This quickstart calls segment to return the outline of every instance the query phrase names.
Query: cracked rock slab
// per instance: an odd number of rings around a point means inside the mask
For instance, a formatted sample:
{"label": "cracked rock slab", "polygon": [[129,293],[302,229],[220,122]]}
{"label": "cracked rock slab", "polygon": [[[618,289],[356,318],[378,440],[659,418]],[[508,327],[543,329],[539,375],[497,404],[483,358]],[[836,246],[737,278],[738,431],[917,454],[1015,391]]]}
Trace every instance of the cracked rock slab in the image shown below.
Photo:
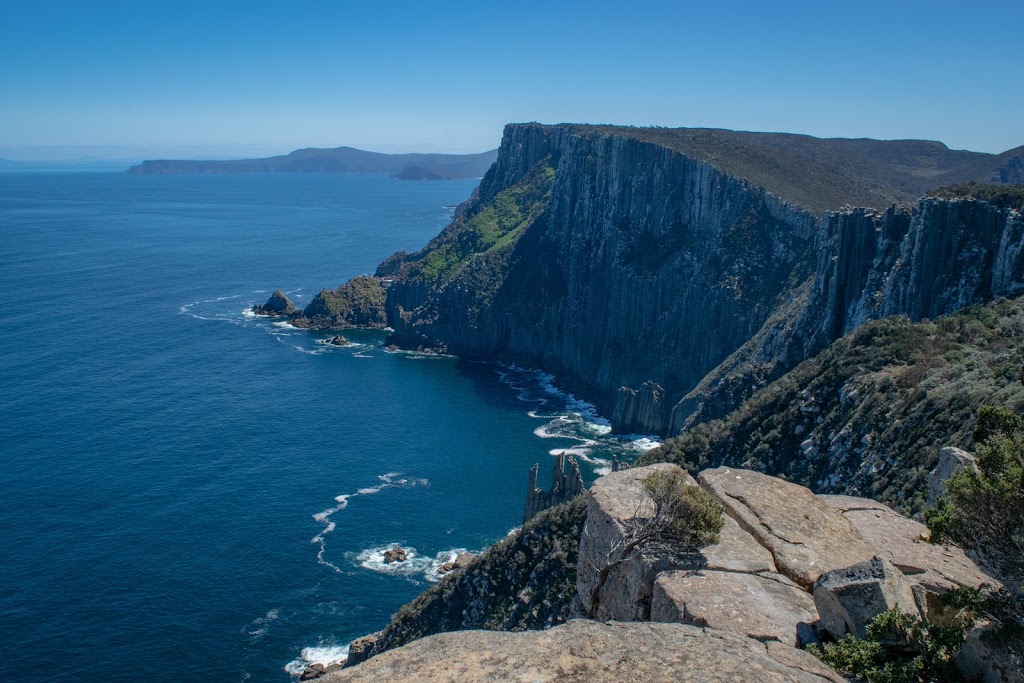
{"label": "cracked rock slab", "polygon": [[753,471],[721,467],[702,471],[697,481],[722,502],[728,515],[772,554],[778,571],[808,590],[823,573],[870,560],[875,553],[841,512],[820,499],[807,488]]}
{"label": "cracked rock slab", "polygon": [[776,640],[789,646],[798,646],[812,640],[812,625],[818,618],[813,597],[778,574],[754,574],[703,570],[699,572],[675,571],[659,574],[654,586],[651,611],[652,621],[681,623],[711,628],[761,640]]}
{"label": "cracked rock slab", "polygon": [[463,631],[434,635],[381,654],[357,666],[328,674],[319,680],[329,683],[378,683],[382,681],[417,681],[423,683],[488,681],[498,683],[618,683],[626,680],[660,683],[840,683],[844,680],[808,653],[777,643],[762,643],[746,637],[679,624],[600,622],[576,620],[544,631],[514,632]]}
{"label": "cracked rock slab", "polygon": [[940,594],[953,587],[976,587],[984,583],[999,587],[1000,583],[980,570],[961,549],[951,546],[938,545],[928,542],[929,532],[926,526],[906,517],[878,502],[855,497],[824,495],[819,498],[841,511],[868,543],[875,548],[877,553],[890,561],[905,575],[915,590],[919,587],[930,593]]}

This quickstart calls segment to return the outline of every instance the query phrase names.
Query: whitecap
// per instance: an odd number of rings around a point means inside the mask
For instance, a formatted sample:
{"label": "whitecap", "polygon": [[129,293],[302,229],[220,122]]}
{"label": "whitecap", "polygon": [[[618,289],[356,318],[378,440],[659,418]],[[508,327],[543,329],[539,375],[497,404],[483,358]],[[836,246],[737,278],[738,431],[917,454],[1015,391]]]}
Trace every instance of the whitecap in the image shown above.
{"label": "whitecap", "polygon": [[326,667],[335,664],[341,664],[345,662],[349,653],[348,645],[326,644],[320,644],[313,647],[307,647],[302,649],[298,658],[285,665],[284,670],[292,676],[300,676],[310,665],[319,664]]}

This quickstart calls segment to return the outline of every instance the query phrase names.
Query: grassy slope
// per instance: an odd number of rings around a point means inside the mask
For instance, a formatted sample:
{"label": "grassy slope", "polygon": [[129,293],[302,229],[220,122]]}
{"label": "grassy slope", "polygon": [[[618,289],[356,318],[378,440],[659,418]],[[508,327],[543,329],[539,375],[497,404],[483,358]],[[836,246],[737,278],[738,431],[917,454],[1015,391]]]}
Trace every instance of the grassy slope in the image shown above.
{"label": "grassy slope", "polygon": [[693,470],[722,464],[756,469],[804,484],[817,491],[868,496],[916,513],[922,508],[926,477],[943,445],[970,447],[971,424],[980,404],[999,403],[1018,411],[1024,408],[1022,365],[1024,361],[1024,302],[1023,298],[977,306],[935,321],[915,323],[896,317],[868,323],[764,388],[727,417],[698,426],[645,455],[642,462],[674,461]]}

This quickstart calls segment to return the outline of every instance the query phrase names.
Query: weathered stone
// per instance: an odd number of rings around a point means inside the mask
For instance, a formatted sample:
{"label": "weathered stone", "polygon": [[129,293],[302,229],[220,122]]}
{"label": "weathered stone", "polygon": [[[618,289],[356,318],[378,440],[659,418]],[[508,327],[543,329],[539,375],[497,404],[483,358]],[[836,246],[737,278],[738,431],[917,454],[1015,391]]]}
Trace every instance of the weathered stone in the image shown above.
{"label": "weathered stone", "polygon": [[902,611],[917,614],[915,598],[907,580],[889,561],[881,557],[876,557],[868,561],[823,574],[814,585],[814,601],[823,627],[834,637],[838,639],[849,633],[861,638],[866,638],[866,627],[875,616],[898,606]]}
{"label": "weathered stone", "polygon": [[929,531],[925,525],[901,515],[883,504],[867,499],[845,496],[825,496],[820,498],[842,512],[867,542],[880,555],[888,559],[905,575],[915,594],[918,609],[930,618],[939,618],[938,603],[928,595],[936,596],[951,588],[963,586],[973,588],[985,583],[997,588],[1001,586],[999,581],[987,575],[957,547],[928,543]]}
{"label": "weathered stone", "polygon": [[940,450],[939,459],[935,468],[929,472],[928,480],[927,501],[930,506],[935,506],[939,498],[945,494],[946,483],[960,467],[975,467],[975,456],[961,449],[953,447],[945,447]]}
{"label": "weathered stone", "polygon": [[988,683],[1024,683],[1024,643],[995,645],[986,643],[983,637],[986,632],[992,630],[993,626],[987,625],[973,630],[968,634],[965,642],[955,660],[958,666],[971,677]]}
{"label": "weathered stone", "polygon": [[821,574],[871,559],[874,553],[844,516],[837,510],[821,500],[806,488],[753,471],[724,468],[701,471],[697,480],[723,503],[727,514],[771,553],[778,571],[802,586],[809,588]]}
{"label": "weathered stone", "polygon": [[812,596],[778,574],[752,574],[703,570],[698,572],[684,571],[671,571],[660,574],[655,581],[651,607],[651,621],[676,622],[726,631],[761,640],[774,639],[793,647],[806,643],[818,616]]}
{"label": "weathered stone", "polygon": [[345,667],[350,667],[362,663],[377,653],[378,639],[381,635],[381,632],[376,632],[358,638],[352,641],[349,647],[348,655],[345,661]]}
{"label": "weathered stone", "polygon": [[405,562],[408,558],[408,554],[403,548],[396,546],[396,547],[385,550],[383,554],[383,561],[385,564],[389,564],[397,562]]}
{"label": "weathered stone", "polygon": [[618,683],[629,681],[696,683],[822,683],[826,681],[841,683],[842,679],[810,654],[781,644],[767,645],[750,638],[678,624],[650,623],[606,623],[577,620],[544,631],[510,632],[464,631],[434,635],[379,655],[355,667],[327,674],[322,680],[337,683],[347,683],[413,680],[424,683],[463,681],[485,681],[499,683]]}
{"label": "weathered stone", "polygon": [[[655,472],[683,472],[678,466],[664,463],[641,468],[634,468],[612,473],[600,478],[592,485],[588,502],[586,524],[581,538],[577,574],[577,590],[582,603],[589,606],[593,590],[598,581],[598,573],[607,565],[620,559],[628,524],[633,520],[649,517],[653,514],[653,504],[644,486],[644,480]],[[654,579],[658,572],[673,566],[667,559],[655,557],[640,551],[610,571],[600,597],[599,609],[595,617],[602,620],[644,620],[648,618]]]}
{"label": "weathered stone", "polygon": [[723,524],[718,543],[702,549],[696,554],[700,557],[692,568],[705,568],[715,570],[755,573],[762,572],[776,573],[776,567],[771,553],[750,534],[742,529],[736,521],[727,515],[724,515]]}
{"label": "weathered stone", "polygon": [[292,301],[280,290],[275,290],[266,303],[261,305],[253,305],[252,312],[258,315],[277,316],[287,316],[295,312],[295,307]]}

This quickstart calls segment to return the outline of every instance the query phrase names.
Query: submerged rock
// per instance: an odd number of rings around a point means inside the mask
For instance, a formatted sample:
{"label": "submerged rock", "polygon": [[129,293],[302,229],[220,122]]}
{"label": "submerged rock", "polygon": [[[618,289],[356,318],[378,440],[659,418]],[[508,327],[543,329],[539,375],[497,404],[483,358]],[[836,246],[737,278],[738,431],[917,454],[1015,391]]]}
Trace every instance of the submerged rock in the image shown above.
{"label": "submerged rock", "polygon": [[288,316],[294,313],[296,309],[292,301],[280,290],[275,290],[266,303],[261,305],[253,305],[252,312],[257,315],[276,316]]}

